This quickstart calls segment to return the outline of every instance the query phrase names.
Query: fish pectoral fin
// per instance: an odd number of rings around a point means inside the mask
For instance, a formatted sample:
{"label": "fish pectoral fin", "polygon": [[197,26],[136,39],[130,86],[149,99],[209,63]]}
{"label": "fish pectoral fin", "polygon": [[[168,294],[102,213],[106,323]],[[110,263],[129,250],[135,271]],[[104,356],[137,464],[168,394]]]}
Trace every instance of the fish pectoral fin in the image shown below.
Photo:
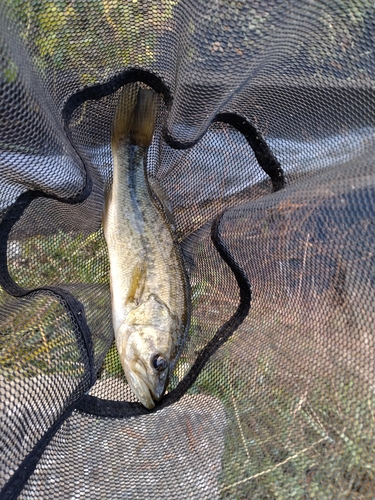
{"label": "fish pectoral fin", "polygon": [[147,267],[145,261],[141,262],[138,262],[133,268],[129,290],[125,301],[125,305],[132,303],[138,305],[144,291],[147,275]]}

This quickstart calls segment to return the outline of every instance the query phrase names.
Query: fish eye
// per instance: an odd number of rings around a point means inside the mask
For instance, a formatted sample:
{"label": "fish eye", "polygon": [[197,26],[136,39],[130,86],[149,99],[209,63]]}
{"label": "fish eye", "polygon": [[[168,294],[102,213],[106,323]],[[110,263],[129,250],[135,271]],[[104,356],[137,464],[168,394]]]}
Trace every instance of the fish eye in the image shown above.
{"label": "fish eye", "polygon": [[154,369],[156,369],[156,371],[161,372],[165,370],[167,368],[168,364],[166,359],[160,354],[155,354],[157,355],[154,355],[151,362]]}

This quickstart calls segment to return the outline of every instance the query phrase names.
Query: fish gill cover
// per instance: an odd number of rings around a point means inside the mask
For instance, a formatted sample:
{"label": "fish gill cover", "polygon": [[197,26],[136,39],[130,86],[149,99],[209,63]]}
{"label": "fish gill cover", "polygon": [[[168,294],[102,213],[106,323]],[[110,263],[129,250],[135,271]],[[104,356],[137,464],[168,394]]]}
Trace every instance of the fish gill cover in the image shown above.
{"label": "fish gill cover", "polygon": [[[0,33],[0,499],[146,498],[321,499],[373,499],[375,495],[374,247],[375,237],[374,170],[375,137],[374,52],[375,13],[372,0],[213,1],[197,0],[117,1],[1,0]],[[102,227],[103,202],[112,185],[111,129],[121,90],[132,81],[159,94],[156,128],[147,156],[148,183],[164,204],[165,217],[173,224],[190,286],[190,326],[187,338],[164,397],[151,412],[139,404],[126,381],[115,346],[111,315],[108,253]]]}

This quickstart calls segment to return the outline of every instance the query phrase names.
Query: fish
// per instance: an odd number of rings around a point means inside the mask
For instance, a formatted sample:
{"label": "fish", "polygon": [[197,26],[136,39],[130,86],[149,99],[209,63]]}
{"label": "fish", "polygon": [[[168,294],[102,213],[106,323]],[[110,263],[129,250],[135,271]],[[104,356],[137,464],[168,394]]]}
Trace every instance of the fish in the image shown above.
{"label": "fish", "polygon": [[170,201],[157,180],[149,181],[146,168],[147,154],[155,129],[158,104],[158,94],[137,84],[128,84],[123,87],[115,112],[111,136],[111,147],[113,159],[113,182],[106,194],[102,219],[104,234],[108,250],[110,269],[110,285],[113,329],[120,361],[130,388],[141,404],[150,409],[154,408],[156,403],[161,400],[185,343],[189,326],[190,308],[189,284],[181,250],[177,242]]}

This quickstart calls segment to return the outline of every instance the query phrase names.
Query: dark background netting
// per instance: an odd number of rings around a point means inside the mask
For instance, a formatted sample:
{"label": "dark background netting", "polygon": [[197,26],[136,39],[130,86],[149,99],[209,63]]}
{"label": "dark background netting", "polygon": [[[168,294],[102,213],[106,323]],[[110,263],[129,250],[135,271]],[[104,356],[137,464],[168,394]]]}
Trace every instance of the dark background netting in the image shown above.
{"label": "dark background netting", "polygon": [[[300,1],[110,0],[90,1],[2,0],[0,22],[0,285],[0,499],[158,498],[309,499],[373,499],[375,495],[375,380],[374,366],[375,206],[374,198],[375,108],[375,9],[371,0]],[[141,409],[127,386],[113,343],[107,252],[100,223],[104,194],[111,182],[110,130],[120,88],[129,81],[141,81],[161,94],[157,128],[148,159],[149,173],[168,193],[191,284],[192,311],[189,337],[169,387],[164,405],[151,412]],[[196,370],[197,360],[208,359],[202,370]]]}

